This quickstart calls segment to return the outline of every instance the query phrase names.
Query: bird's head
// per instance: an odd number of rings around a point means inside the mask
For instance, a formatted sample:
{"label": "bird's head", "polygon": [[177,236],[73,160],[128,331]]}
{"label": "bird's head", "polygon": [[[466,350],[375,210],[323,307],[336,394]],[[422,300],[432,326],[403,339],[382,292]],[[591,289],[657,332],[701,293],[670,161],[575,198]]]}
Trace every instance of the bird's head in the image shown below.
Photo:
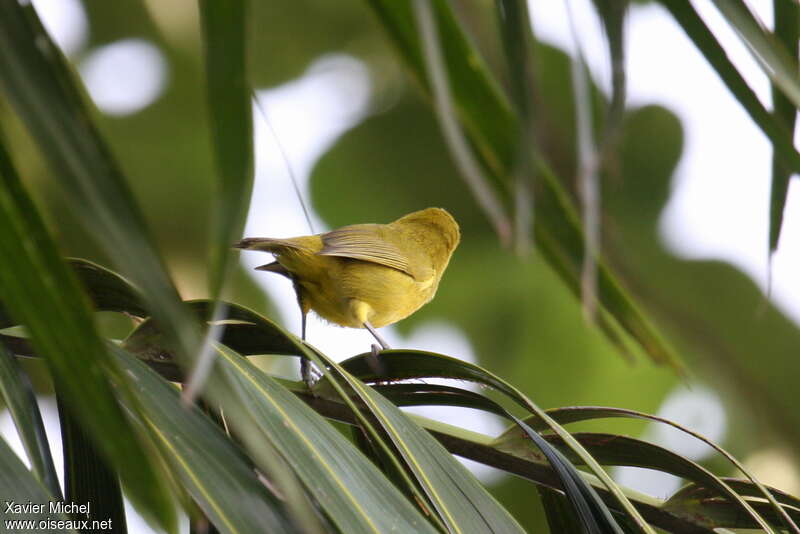
{"label": "bird's head", "polygon": [[395,222],[404,222],[421,224],[435,228],[439,236],[444,242],[446,250],[450,253],[456,248],[460,240],[460,230],[458,224],[449,212],[444,209],[435,207],[432,207],[411,213],[403,217]]}

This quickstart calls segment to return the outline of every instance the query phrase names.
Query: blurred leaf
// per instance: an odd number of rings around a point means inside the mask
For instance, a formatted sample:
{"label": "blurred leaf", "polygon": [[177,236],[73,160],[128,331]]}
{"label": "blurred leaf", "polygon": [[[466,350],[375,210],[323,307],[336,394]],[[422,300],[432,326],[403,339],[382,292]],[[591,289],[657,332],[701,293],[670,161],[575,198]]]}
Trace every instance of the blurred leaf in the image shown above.
{"label": "blurred leaf", "polygon": [[[489,75],[481,59],[469,42],[452,13],[448,3],[437,0],[432,2],[453,98],[459,118],[469,139],[474,146],[482,162],[488,168],[495,190],[506,205],[510,202],[510,184],[504,171],[507,164],[513,160],[514,134],[516,130],[509,127],[515,120],[511,110],[493,79]],[[393,41],[398,51],[430,95],[431,89],[415,24],[411,1],[367,0]]]}
{"label": "blurred leaf", "polygon": [[682,0],[660,0],[694,43],[733,95],[770,140],[776,152],[785,166],[793,172],[800,172],[800,155],[795,148],[789,130],[769,113],[734,65],[723,48],[690,3]]}
{"label": "blurred leaf", "polygon": [[592,113],[592,89],[589,77],[589,72],[571,9],[569,10],[570,28],[577,55],[571,63],[571,76],[575,114],[577,174],[576,179],[580,202],[584,247],[580,276],[580,292],[584,317],[589,322],[593,321],[596,314],[597,304],[597,265],[596,260],[600,250],[601,224],[599,181],[600,156],[594,138],[594,129]]}
{"label": "blurred leaf", "polygon": [[[456,111],[466,133],[490,175],[494,176],[496,190],[508,203],[509,193],[508,177],[514,161],[514,135],[518,128],[508,103],[499,91],[475,49],[471,46],[446,2],[434,1],[434,6],[443,54],[448,68]],[[537,187],[534,194],[537,217],[534,236],[543,254],[571,289],[579,296],[579,284],[584,245],[580,222],[568,197],[547,164],[540,160],[537,169]],[[606,324],[612,318],[634,338],[656,362],[678,365],[671,350],[605,266],[600,265],[598,275],[598,298]],[[370,4],[389,33],[403,58],[426,89],[430,89],[423,65],[408,1],[370,0]],[[601,328],[608,334],[614,327],[601,324]],[[611,342],[620,343],[619,337],[612,335]]]}
{"label": "blurred leaf", "polygon": [[[772,161],[772,174],[770,204],[769,249],[771,253],[777,250],[783,221],[783,216],[790,180],[793,172],[783,164],[777,150],[773,148]],[[791,53],[790,60],[796,72],[798,64],[796,56],[798,52],[798,41],[800,37],[800,9],[797,4],[791,0],[773,0],[773,8],[775,24],[775,36],[786,50]],[[797,110],[792,102],[780,89],[774,81],[771,86],[774,119],[784,124],[792,137],[794,136]]]}
{"label": "blurred leaf", "polygon": [[211,131],[217,171],[217,192],[214,231],[211,247],[212,253],[210,282],[211,294],[216,297],[220,294],[232,258],[231,245],[242,233],[253,184],[253,136],[251,91],[247,76],[246,57],[248,37],[248,19],[249,3],[243,0],[226,1],[216,0],[200,0],[199,4],[203,30],[208,104],[211,121]]}
{"label": "blurred leaf", "polygon": [[[307,534],[325,534],[335,530],[331,521],[322,513],[317,503],[312,500],[312,496],[280,451],[275,447],[271,439],[260,432],[254,410],[242,401],[246,395],[238,389],[225,373],[219,374],[215,373],[210,377],[208,386],[204,391],[205,398],[199,403],[204,413],[215,422],[220,429],[227,434],[248,453],[260,480],[276,495],[285,506],[285,513],[295,530]],[[218,400],[212,402],[216,409],[208,404],[211,398]],[[219,344],[215,349],[220,350]]]}
{"label": "blurred leaf", "polygon": [[[225,313],[218,321],[226,326],[219,341],[244,355],[277,354],[299,356],[303,354],[302,350],[289,338],[287,332],[270,320],[250,310],[232,303],[225,303]],[[140,324],[124,342],[125,349],[136,354],[141,359],[155,361],[168,362],[174,365],[176,361],[174,349],[163,337],[161,330],[156,323],[149,319]],[[196,315],[198,322],[203,322],[214,303],[206,300],[188,301],[188,306]]]}
{"label": "blurred leaf", "polygon": [[[240,305],[225,302],[225,314],[217,319],[226,325],[221,339],[223,343],[244,354],[264,354],[267,347],[271,353],[301,356],[302,352],[294,343],[288,341],[284,330],[267,318]],[[67,261],[86,291],[96,311],[109,311],[125,313],[139,317],[147,317],[147,312],[141,305],[142,298],[140,291],[120,275],[88,260],[73,258]],[[145,345],[135,345],[130,349],[144,355],[147,359],[176,361],[174,345],[160,338],[158,350],[150,353]],[[207,300],[186,301],[187,307],[199,321],[204,321],[210,314],[214,302]],[[140,334],[134,338],[140,343],[145,343],[148,337],[140,335],[149,328],[156,332],[155,325],[146,327],[139,326]],[[19,324],[10,317],[3,327]],[[148,319],[145,324],[152,324]]]}
{"label": "blurred leaf", "polygon": [[14,355],[26,357],[38,357],[32,347],[28,339],[20,337],[3,334],[0,334],[0,343],[4,346],[6,351],[11,354]]}
{"label": "blurred leaf", "polygon": [[29,378],[20,367],[13,355],[0,342],[0,393],[11,416],[34,473],[41,484],[56,498],[61,498],[61,490],[40,411],[36,401],[36,397]]}
{"label": "blurred leaf", "polygon": [[478,162],[459,123],[451,90],[452,84],[448,77],[447,68],[443,56],[441,38],[430,0],[412,0],[417,32],[421,41],[422,55],[436,114],[445,140],[450,150],[451,156],[458,167],[462,177],[471,191],[475,200],[490,221],[501,242],[506,245],[510,243],[512,228],[505,208],[497,191],[492,188]]}
{"label": "blurred leaf", "polygon": [[[395,530],[402,532],[436,532],[432,526],[378,470],[333,427],[294,395],[240,356],[221,346],[218,361],[219,370],[228,378],[233,390],[241,394],[240,402],[229,403],[226,398],[220,398],[223,408],[236,427],[236,415],[231,408],[238,404],[249,410],[261,441],[269,441],[303,482],[320,506],[342,533],[373,532],[380,533]],[[244,434],[244,430],[239,428],[238,433]]]}
{"label": "blurred leaf", "polygon": [[[581,294],[581,276],[584,252],[579,219],[572,209],[570,201],[563,190],[539,185],[543,182],[556,183],[556,179],[548,168],[540,167],[539,174],[543,179],[538,182],[535,196],[537,219],[539,223],[535,225],[534,234],[543,256],[577,297]],[[673,353],[672,349],[639,308],[602,260],[597,260],[597,290],[598,306],[596,319],[601,330],[623,355],[629,354],[630,350],[623,335],[623,331],[635,339],[655,362],[668,365],[680,370],[683,366]],[[559,213],[566,214],[568,224],[548,225],[544,221],[560,217]]]}
{"label": "blurred leaf", "polygon": [[200,341],[193,322],[188,320],[177,293],[152,243],[149,231],[115,160],[94,126],[70,67],[43,27],[31,3],[1,2],[0,7],[0,85],[36,140],[62,191],[73,206],[81,206],[73,212],[79,217],[84,229],[105,251],[119,269],[128,275],[141,290],[151,312],[176,339],[183,357],[194,355]]}
{"label": "blurred leaf", "polygon": [[[253,144],[253,130],[250,99],[250,88],[246,72],[246,56],[247,30],[246,19],[247,3],[243,0],[226,1],[214,0],[199,0],[203,31],[208,102],[212,125],[211,130],[216,159],[218,195],[215,204],[215,220],[212,236],[209,287],[213,300],[221,296],[232,265],[231,245],[242,233],[252,188],[254,167]],[[207,339],[191,370],[183,394],[186,402],[192,402],[205,383],[216,355],[210,342],[218,330],[212,328],[206,333]],[[217,306],[212,313],[212,318],[223,311]]]}
{"label": "blurred leaf", "polygon": [[[796,44],[790,49],[791,55],[779,40],[764,28],[760,20],[756,18],[745,3],[741,0],[714,0],[714,4],[728,22],[735,30],[765,73],[797,107],[800,107],[800,79],[794,58],[797,52]],[[789,14],[785,12],[775,12],[776,16]],[[791,17],[785,24],[792,24]],[[790,16],[796,18],[796,13]],[[794,26],[798,25],[795,19]]]}
{"label": "blurred leaf", "polygon": [[142,304],[141,292],[122,276],[102,266],[84,259],[74,258],[68,258],[68,264],[76,275],[87,293],[97,311],[108,311],[121,312],[140,317],[147,317],[149,314]]}
{"label": "blurred leaf", "polygon": [[612,91],[603,133],[601,152],[613,147],[618,139],[625,109],[626,91],[625,51],[626,38],[625,25],[628,6],[628,0],[593,0],[594,5],[598,12],[602,21],[609,53]]}
{"label": "blurred leaf", "polygon": [[[43,512],[14,514],[6,513],[5,503],[0,513],[0,517],[3,521],[3,532],[7,529],[5,521],[12,520],[25,520],[34,521],[34,525],[38,525],[40,521],[54,520],[52,521],[67,520],[63,515],[50,514],[47,503],[54,502],[54,496],[49,494],[46,490],[25,467],[4,440],[0,437],[0,493],[6,503],[13,502],[23,505],[29,503],[45,505]],[[66,530],[53,525],[47,528],[20,528],[20,531],[27,530],[45,533],[58,533],[69,532],[75,534],[74,530]]]}
{"label": "blurred leaf", "polygon": [[514,230],[516,250],[520,255],[525,255],[532,241],[531,234],[533,219],[532,182],[535,178],[533,160],[539,157],[536,142],[537,124],[533,106],[535,78],[533,52],[535,48],[535,41],[532,30],[530,15],[526,2],[522,0],[496,0],[495,4],[498,15],[499,27],[503,43],[512,99],[519,120],[513,167],[514,195]]}
{"label": "blurred leaf", "polygon": [[180,402],[178,391],[123,350],[114,348],[113,352],[116,360],[125,372],[133,376],[141,404],[142,425],[153,438],[185,487],[218,529],[222,532],[294,532],[294,528],[284,515],[281,504],[257,478],[248,459],[220,431],[216,426],[194,407],[185,408]]}
{"label": "blurred leaf", "polygon": [[[512,98],[516,113],[520,116],[520,122],[529,124],[521,126],[521,130],[532,128],[530,122],[533,118],[533,65],[534,61],[533,54],[534,41],[532,31],[529,11],[525,2],[518,0],[496,0],[495,5],[498,16],[498,27],[502,38]],[[536,147],[526,144],[534,140],[518,135],[516,150],[516,158],[520,157],[521,151],[532,150]]]}
{"label": "blurred leaf", "polygon": [[[75,278],[64,265],[33,204],[22,187],[4,147],[0,143],[0,255],[5,259],[0,268],[0,299],[29,331],[36,351],[45,357],[54,380],[62,389],[66,401],[119,471],[133,501],[146,517],[169,531],[174,528],[174,512],[168,503],[165,487],[145,455],[131,427],[127,424],[104,372],[114,372],[115,366],[98,335],[84,297]],[[126,386],[124,382],[115,385],[123,390]]]}
{"label": "blurred leaf", "polygon": [[73,415],[69,413],[69,408],[57,395],[58,409],[64,464],[65,503],[89,504],[89,512],[85,514],[69,514],[74,520],[109,521],[115,533],[125,534],[127,529],[122,494],[118,477],[101,456],[99,451]]}
{"label": "blurred leaf", "polygon": [[[727,408],[738,416],[730,419],[732,440],[742,447],[755,446],[760,437],[773,432],[786,441],[789,450],[800,450],[800,418],[794,390],[794,378],[800,375],[800,359],[788,357],[800,343],[800,331],[796,322],[779,308],[764,302],[763,291],[752,278],[727,262],[681,258],[666,247],[660,237],[659,218],[672,192],[672,179],[680,147],[680,124],[676,117],[662,108],[647,106],[627,115],[622,150],[624,154],[623,187],[609,184],[606,206],[608,217],[616,222],[616,235],[611,235],[617,262],[643,297],[685,355],[692,368],[721,394],[729,404]],[[661,140],[656,144],[650,136],[656,130]],[[644,411],[656,411],[654,406]]]}

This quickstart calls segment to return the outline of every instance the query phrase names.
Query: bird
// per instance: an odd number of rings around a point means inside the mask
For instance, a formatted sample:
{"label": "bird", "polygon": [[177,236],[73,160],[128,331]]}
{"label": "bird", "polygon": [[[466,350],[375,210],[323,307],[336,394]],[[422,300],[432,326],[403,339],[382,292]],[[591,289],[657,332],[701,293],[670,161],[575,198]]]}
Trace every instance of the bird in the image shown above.
{"label": "bird", "polygon": [[[409,316],[433,298],[453,253],[460,241],[459,225],[446,209],[432,207],[411,213],[387,224],[355,224],[341,227],[325,233],[289,238],[273,238],[257,237],[245,238],[234,244],[234,248],[272,253],[275,261],[255,268],[285,276],[292,281],[301,313],[301,339],[305,340],[307,315],[311,310],[328,322],[341,326],[367,329],[384,350],[391,348],[375,329],[400,321]],[[307,360],[302,359],[301,373],[305,382],[311,384],[310,368]],[[376,358],[379,350],[374,344],[371,352]]]}

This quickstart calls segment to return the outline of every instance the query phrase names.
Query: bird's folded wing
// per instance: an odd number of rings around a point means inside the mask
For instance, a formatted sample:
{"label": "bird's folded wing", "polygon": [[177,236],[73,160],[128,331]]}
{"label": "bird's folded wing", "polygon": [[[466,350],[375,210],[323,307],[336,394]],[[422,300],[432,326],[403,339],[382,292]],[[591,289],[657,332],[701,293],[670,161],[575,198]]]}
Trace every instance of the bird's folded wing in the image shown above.
{"label": "bird's folded wing", "polygon": [[397,269],[417,279],[418,274],[414,272],[406,255],[395,245],[388,241],[382,236],[378,225],[354,225],[337,229],[322,235],[324,248],[317,254],[351,258],[374,263]]}

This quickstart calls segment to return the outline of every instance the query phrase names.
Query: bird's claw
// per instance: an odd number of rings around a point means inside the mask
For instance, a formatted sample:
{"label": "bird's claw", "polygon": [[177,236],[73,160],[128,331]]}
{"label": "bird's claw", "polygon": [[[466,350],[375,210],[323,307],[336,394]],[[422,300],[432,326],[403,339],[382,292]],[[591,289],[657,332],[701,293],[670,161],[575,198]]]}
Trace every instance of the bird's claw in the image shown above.
{"label": "bird's claw", "polygon": [[314,369],[311,363],[311,361],[303,357],[301,359],[301,367],[300,369],[301,377],[306,386],[311,393],[315,392],[313,388],[316,382],[318,377],[315,377]]}

